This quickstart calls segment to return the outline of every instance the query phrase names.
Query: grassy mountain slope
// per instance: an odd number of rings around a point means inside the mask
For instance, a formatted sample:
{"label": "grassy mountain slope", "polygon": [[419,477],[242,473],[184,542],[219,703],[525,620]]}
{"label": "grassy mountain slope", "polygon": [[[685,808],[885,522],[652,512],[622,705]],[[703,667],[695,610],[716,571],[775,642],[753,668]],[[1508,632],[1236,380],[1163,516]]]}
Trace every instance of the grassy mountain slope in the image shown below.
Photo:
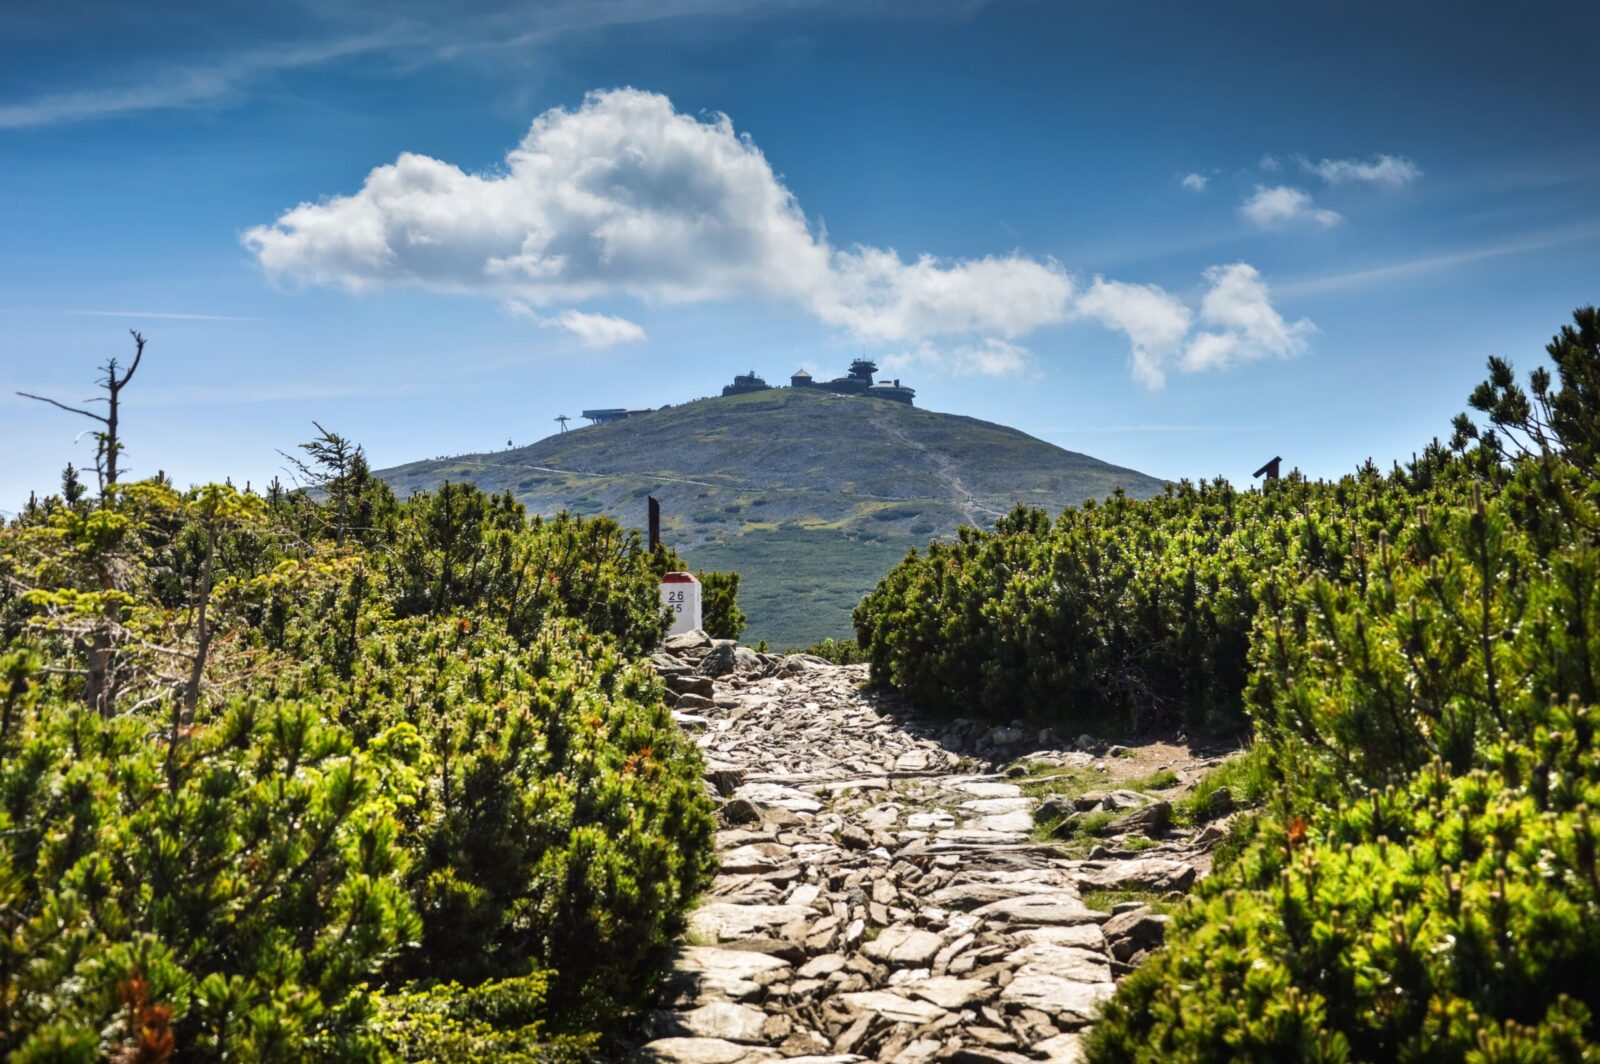
{"label": "grassy mountain slope", "polygon": [[858,600],[911,547],[950,533],[962,522],[986,526],[1017,502],[1053,510],[1121,488],[1138,498],[1157,494],[1163,482],[985,421],[877,400],[790,389],[700,400],[612,424],[578,429],[512,450],[416,462],[378,472],[403,495],[450,480],[472,480],[486,490],[510,490],[534,512],[607,513],[634,527],[644,525],[648,494],[663,502],[665,538],[701,568],[732,568],[744,574],[740,596],[751,621],[746,637],[784,647],[849,633],[849,613]]}

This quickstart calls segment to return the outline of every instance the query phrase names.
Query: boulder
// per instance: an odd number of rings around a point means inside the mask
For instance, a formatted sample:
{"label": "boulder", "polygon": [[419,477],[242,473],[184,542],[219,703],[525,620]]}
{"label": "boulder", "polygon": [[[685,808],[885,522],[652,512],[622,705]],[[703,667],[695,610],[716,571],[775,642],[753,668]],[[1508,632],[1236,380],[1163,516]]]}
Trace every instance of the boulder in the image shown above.
{"label": "boulder", "polygon": [[1124,834],[1137,833],[1153,838],[1164,834],[1171,824],[1172,816],[1172,808],[1170,803],[1164,800],[1151,803],[1111,822],[1105,829],[1106,834]]}
{"label": "boulder", "polygon": [[710,699],[714,692],[714,683],[710,677],[691,674],[667,676],[665,682],[668,688],[679,695],[696,695]]}
{"label": "boulder", "polygon": [[1043,799],[1033,811],[1033,820],[1040,823],[1065,817],[1076,811],[1076,805],[1073,799],[1061,794],[1052,794]]}
{"label": "boulder", "polygon": [[697,630],[668,637],[663,644],[663,650],[668,654],[678,658],[695,657],[711,648],[713,641],[709,635],[702,630]]}
{"label": "boulder", "polygon": [[699,672],[705,676],[716,677],[724,676],[735,671],[737,667],[737,642],[730,640],[715,640],[699,665]]}
{"label": "boulder", "polygon": [[735,825],[759,822],[761,816],[759,808],[752,802],[747,799],[735,798],[724,803],[718,810],[719,819],[725,825]]}
{"label": "boulder", "polygon": [[1170,917],[1153,913],[1147,908],[1139,908],[1113,917],[1102,927],[1111,955],[1120,961],[1128,961],[1132,956],[1161,944],[1164,940],[1165,929]]}

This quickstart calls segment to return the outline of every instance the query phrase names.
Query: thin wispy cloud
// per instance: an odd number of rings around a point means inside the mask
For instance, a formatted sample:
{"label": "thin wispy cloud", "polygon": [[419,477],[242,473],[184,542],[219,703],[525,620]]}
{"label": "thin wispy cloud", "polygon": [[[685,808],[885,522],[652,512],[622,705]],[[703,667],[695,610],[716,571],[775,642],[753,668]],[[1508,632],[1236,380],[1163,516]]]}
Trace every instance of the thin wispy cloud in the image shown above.
{"label": "thin wispy cloud", "polygon": [[[435,4],[397,2],[372,8],[331,4],[316,11],[343,29],[323,37],[279,43],[219,54],[189,64],[168,59],[157,76],[128,78],[101,85],[64,89],[0,104],[0,129],[23,129],[110,118],[146,112],[211,108],[239,102],[276,74],[362,56],[383,58],[397,75],[438,63],[480,62],[482,53],[533,49],[572,34],[608,28],[681,19],[779,16],[809,9],[829,9],[845,15],[885,11],[877,4],[857,5],[838,0],[513,0],[478,6],[469,13]],[[920,17],[944,14],[967,16],[984,6],[984,0],[936,0],[908,10]]]}
{"label": "thin wispy cloud", "polygon": [[135,319],[152,319],[180,321],[231,322],[246,323],[266,320],[258,317],[202,313],[81,309],[64,311],[68,315],[78,316]]}
{"label": "thin wispy cloud", "polygon": [[251,84],[270,75],[394,47],[404,39],[391,31],[308,44],[293,44],[259,48],[230,55],[214,63],[179,70],[152,80],[99,88],[45,94],[20,102],[0,105],[0,129],[20,129],[91,120],[147,111],[187,109],[209,106],[230,98]]}
{"label": "thin wispy cloud", "polygon": [[1204,174],[1197,172],[1192,172],[1187,174],[1182,178],[1180,183],[1183,188],[1194,191],[1202,191],[1207,187],[1208,177]]}
{"label": "thin wispy cloud", "polygon": [[1451,252],[1419,257],[1362,269],[1292,280],[1275,286],[1279,294],[1294,296],[1317,295],[1375,284],[1392,282],[1446,271],[1497,258],[1535,252],[1573,243],[1593,242],[1600,246],[1600,219],[1588,223],[1548,230],[1517,239],[1492,243]]}
{"label": "thin wispy cloud", "polygon": [[1391,187],[1400,187],[1420,179],[1422,171],[1414,162],[1402,156],[1379,154],[1368,160],[1348,158],[1340,159],[1325,159],[1315,162],[1302,155],[1296,159],[1302,169],[1319,177],[1330,184],[1363,183]]}

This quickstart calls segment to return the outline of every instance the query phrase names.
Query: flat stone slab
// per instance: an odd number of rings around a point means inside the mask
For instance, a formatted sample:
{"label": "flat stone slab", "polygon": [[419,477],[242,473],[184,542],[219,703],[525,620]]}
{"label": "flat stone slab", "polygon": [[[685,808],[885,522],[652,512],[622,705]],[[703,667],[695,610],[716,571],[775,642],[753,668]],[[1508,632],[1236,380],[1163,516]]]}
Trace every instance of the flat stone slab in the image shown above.
{"label": "flat stone slab", "polygon": [[1021,967],[1030,967],[1074,982],[1097,983],[1112,981],[1108,959],[1104,951],[1047,943],[1034,943],[1011,954],[1008,960]]}
{"label": "flat stone slab", "polygon": [[735,790],[735,797],[744,798],[762,806],[786,809],[793,812],[814,813],[822,810],[822,803],[812,796],[800,790],[778,784],[757,782],[744,784]]}
{"label": "flat stone slab", "polygon": [[687,1037],[670,1037],[652,1041],[640,1049],[637,1059],[662,1064],[752,1064],[756,1062],[782,1059],[772,1050],[740,1044],[717,1038]]}
{"label": "flat stone slab", "polygon": [[1025,834],[1032,830],[1034,823],[1031,813],[1025,810],[1014,811],[983,816],[975,822],[975,827],[989,831]]}
{"label": "flat stone slab", "polygon": [[1022,789],[1015,784],[970,780],[950,780],[945,783],[946,788],[960,791],[977,798],[1018,798],[1022,796]]}
{"label": "flat stone slab", "polygon": [[876,938],[862,947],[862,952],[874,960],[906,967],[924,967],[930,963],[942,945],[942,940],[937,934],[924,930],[900,925],[887,928]]}
{"label": "flat stone slab", "polygon": [[840,995],[846,1005],[860,1012],[871,1012],[891,1021],[918,1024],[930,1023],[944,1016],[947,1010],[927,1002],[915,1001],[887,991],[863,991]]}
{"label": "flat stone slab", "polygon": [[947,1010],[959,1010],[992,994],[993,986],[986,981],[960,978],[949,976],[930,977],[905,984],[903,989],[913,997],[924,1000]]}
{"label": "flat stone slab", "polygon": [[736,847],[720,854],[720,870],[726,874],[751,873],[768,871],[782,866],[790,854],[789,849],[775,843],[765,842]]}
{"label": "flat stone slab", "polygon": [[1140,859],[1110,862],[1100,869],[1085,869],[1079,873],[1079,882],[1091,889],[1110,891],[1145,891],[1164,894],[1169,891],[1186,891],[1193,883],[1197,875],[1195,867],[1183,862],[1160,858],[1144,858]]}
{"label": "flat stone slab", "polygon": [[1114,983],[1084,983],[1062,978],[1055,974],[1032,965],[1026,965],[1015,972],[1011,981],[1001,992],[1000,1001],[1023,1008],[1035,1008],[1056,1018],[1080,1025],[1091,1022],[1097,1017],[1100,1004],[1111,997],[1116,989]]}
{"label": "flat stone slab", "polygon": [[689,915],[689,928],[692,934],[716,941],[722,941],[750,936],[757,932],[781,926],[793,920],[812,917],[814,913],[810,906],[757,904],[747,905],[714,901],[698,908]]}
{"label": "flat stone slab", "polygon": [[986,815],[1032,810],[1034,804],[1031,799],[1020,797],[1013,798],[1004,797],[1000,798],[980,798],[961,802],[959,808]]}
{"label": "flat stone slab", "polygon": [[767,1018],[766,1013],[757,1008],[732,1002],[711,1002],[694,1009],[673,1015],[669,1021],[682,1035],[742,1043],[761,1043],[763,1039],[763,1027]]}
{"label": "flat stone slab", "polygon": [[975,916],[1018,926],[1036,926],[1099,923],[1109,918],[1109,914],[1097,912],[1090,909],[1076,896],[1063,893],[1039,894],[1006,899],[981,906],[971,912]]}
{"label": "flat stone slab", "polygon": [[741,1000],[758,995],[765,985],[787,975],[791,967],[788,962],[765,953],[741,950],[731,950],[708,946],[690,946],[680,950],[674,964],[674,976],[687,976],[695,981],[702,994],[719,995],[734,1000]]}

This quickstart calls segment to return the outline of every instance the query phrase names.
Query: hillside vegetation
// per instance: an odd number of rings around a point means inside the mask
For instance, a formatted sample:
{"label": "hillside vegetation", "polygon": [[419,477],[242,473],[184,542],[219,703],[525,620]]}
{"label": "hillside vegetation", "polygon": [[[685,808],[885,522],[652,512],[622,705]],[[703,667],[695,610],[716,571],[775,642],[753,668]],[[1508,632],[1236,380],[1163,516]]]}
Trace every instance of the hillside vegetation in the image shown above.
{"label": "hillside vegetation", "polygon": [[1163,482],[977,419],[928,411],[892,402],[789,388],[736,396],[700,400],[611,424],[576,429],[515,450],[412,463],[377,472],[403,496],[448,481],[473,481],[486,491],[511,493],[533,513],[605,514],[630,527],[643,525],[648,494],[663,501],[665,536],[696,567],[739,571],[749,624],[747,638],[790,647],[848,634],[851,611],[866,591],[915,544],[953,535],[961,524],[988,525],[1018,504],[1053,509],[1122,491],[1137,499],[1159,493]]}
{"label": "hillside vegetation", "polygon": [[907,558],[856,611],[858,637],[876,678],[942,710],[1007,719],[1019,712],[1069,728],[1110,715],[1197,726],[1244,714],[1274,785],[1269,803],[1236,829],[1235,853],[1176,914],[1164,949],[1122,985],[1086,1044],[1090,1061],[1589,1060],[1600,1048],[1600,850],[1600,312],[1586,307],[1547,347],[1555,373],[1536,369],[1524,387],[1501,359],[1469,400],[1488,425],[1458,418],[1450,446],[1430,445],[1412,465],[1385,473],[1370,466],[1330,484],[1293,477],[1244,493],[1224,483],[1176,486],[1155,500],[1068,509],[1057,518],[1019,509],[997,527]]}
{"label": "hillside vegetation", "polygon": [[[658,644],[668,621],[658,602],[659,575],[673,562],[606,518],[529,518],[516,501],[458,484],[399,503],[347,442],[327,433],[307,447],[320,498],[275,489],[260,497],[218,484],[180,492],[162,480],[103,484],[97,498],[69,466],[61,494],[34,503],[0,534],[0,1051],[13,1061],[309,1060],[533,1061],[584,1053],[642,1000],[709,869],[712,824],[696,747],[674,723],[645,654]],[[101,436],[102,460],[121,445]]]}

